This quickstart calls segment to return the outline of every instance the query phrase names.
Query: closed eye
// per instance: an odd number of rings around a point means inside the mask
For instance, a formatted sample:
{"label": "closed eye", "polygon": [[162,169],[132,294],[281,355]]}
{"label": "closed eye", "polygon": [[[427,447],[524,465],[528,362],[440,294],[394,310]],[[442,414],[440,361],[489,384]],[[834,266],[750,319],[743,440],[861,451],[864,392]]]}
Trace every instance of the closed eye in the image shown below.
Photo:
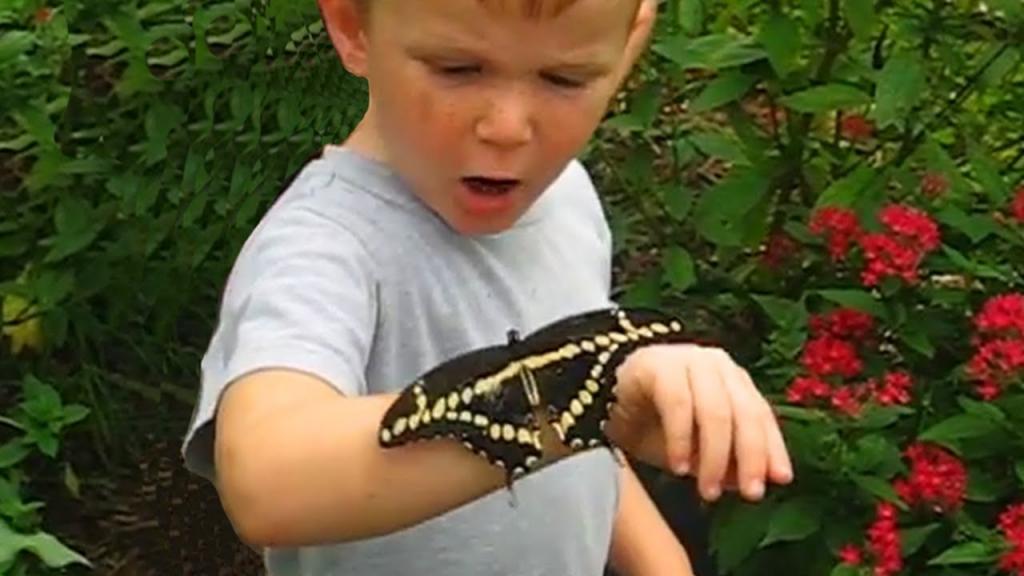
{"label": "closed eye", "polygon": [[588,81],[556,74],[542,73],[541,77],[548,82],[559,87],[566,88],[580,88],[586,85]]}

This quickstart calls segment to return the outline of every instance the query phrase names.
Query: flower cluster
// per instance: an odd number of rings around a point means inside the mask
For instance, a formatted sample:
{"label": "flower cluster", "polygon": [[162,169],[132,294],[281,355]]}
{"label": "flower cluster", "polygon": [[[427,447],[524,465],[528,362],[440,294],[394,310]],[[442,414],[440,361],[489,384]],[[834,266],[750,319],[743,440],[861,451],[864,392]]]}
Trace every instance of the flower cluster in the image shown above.
{"label": "flower cluster", "polygon": [[1011,216],[1020,223],[1024,223],[1024,186],[1020,186],[1016,191],[1010,207]]}
{"label": "flower cluster", "polygon": [[969,378],[977,383],[976,390],[979,396],[990,400],[998,396],[1010,383],[1020,380],[1024,374],[1024,293],[1010,293],[994,296],[988,299],[974,318],[975,335],[972,339],[976,348],[973,357],[968,361],[967,372]]}
{"label": "flower cluster", "polygon": [[1000,515],[998,525],[1001,532],[1009,545],[1009,549],[1002,555],[999,565],[1000,569],[1016,576],[1024,576],[1024,504],[1015,504],[1004,510]]}
{"label": "flower cluster", "polygon": [[908,478],[898,479],[894,484],[895,490],[903,501],[912,506],[917,505],[926,506],[938,513],[954,511],[960,508],[966,495],[967,481],[967,472],[963,463],[954,455],[939,446],[918,442],[910,445],[905,451],[905,455],[910,462],[910,473]]}
{"label": "flower cluster", "polygon": [[[883,502],[876,505],[876,516],[874,521],[867,531],[867,549],[873,562],[873,576],[891,576],[897,574],[903,567],[903,561],[897,521],[897,512],[895,506],[890,503]],[[850,544],[841,549],[839,554],[841,561],[845,564],[857,566],[865,562],[864,551],[854,545]]]}
{"label": "flower cluster", "polygon": [[865,232],[856,214],[850,209],[831,206],[821,208],[812,214],[809,226],[812,233],[825,239],[832,262],[844,261],[855,244],[860,246],[864,261],[861,276],[862,284],[869,287],[875,286],[887,278],[898,278],[908,284],[915,284],[918,280],[920,264],[926,256],[940,245],[939,226],[926,212],[904,204],[888,204],[879,211],[878,219],[883,229],[877,232]]}
{"label": "flower cluster", "polygon": [[860,243],[865,256],[865,266],[861,277],[863,285],[874,286],[887,277],[897,277],[909,284],[917,283],[919,265],[926,255],[937,248],[940,242],[937,224],[924,212],[911,207],[900,205],[889,205],[882,209],[879,218],[887,231],[868,234],[861,238]]}
{"label": "flower cluster", "polygon": [[787,401],[810,406],[824,401],[840,412],[852,416],[858,415],[866,401],[873,401],[881,405],[906,404],[910,402],[913,382],[909,373],[901,370],[886,371],[880,378],[869,377],[857,382],[864,372],[862,350],[875,342],[875,320],[870,314],[850,308],[839,308],[826,313],[812,315],[809,320],[810,338],[805,344],[800,360],[804,373],[793,380],[787,391]]}

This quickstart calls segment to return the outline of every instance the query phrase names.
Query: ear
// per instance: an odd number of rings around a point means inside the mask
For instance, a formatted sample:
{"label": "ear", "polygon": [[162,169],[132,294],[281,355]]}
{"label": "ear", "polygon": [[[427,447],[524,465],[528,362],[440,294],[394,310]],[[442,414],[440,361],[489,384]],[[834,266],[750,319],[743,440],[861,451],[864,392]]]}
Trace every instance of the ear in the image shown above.
{"label": "ear", "polygon": [[636,15],[631,25],[624,52],[624,58],[619,83],[624,82],[638,59],[645,49],[652,33],[657,13],[657,0],[640,0]]}
{"label": "ear", "polygon": [[354,0],[318,0],[319,9],[327,31],[334,47],[344,66],[351,74],[361,77],[365,77],[367,70],[367,36],[362,15]]}

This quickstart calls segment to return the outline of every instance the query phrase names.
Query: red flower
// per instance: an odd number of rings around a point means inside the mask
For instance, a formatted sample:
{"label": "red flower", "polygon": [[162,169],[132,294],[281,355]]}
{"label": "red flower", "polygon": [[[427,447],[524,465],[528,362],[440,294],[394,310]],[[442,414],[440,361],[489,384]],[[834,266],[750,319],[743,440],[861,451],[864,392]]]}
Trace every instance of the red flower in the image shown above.
{"label": "red flower", "polygon": [[983,343],[970,360],[966,369],[968,376],[973,380],[980,381],[979,394],[988,399],[992,399],[999,393],[1003,384],[1019,376],[1024,370],[1024,339],[997,339]]}
{"label": "red flower", "polygon": [[879,214],[880,221],[892,234],[899,237],[919,251],[925,252],[932,251],[940,245],[940,237],[938,225],[928,214],[920,210],[909,206],[897,204],[892,204],[883,208]]}
{"label": "red flower", "polygon": [[842,339],[860,340],[865,338],[874,330],[874,318],[869,314],[853,309],[842,308],[823,314],[812,315],[809,322],[810,330],[814,336],[823,336],[827,335]]}
{"label": "red flower", "polygon": [[1019,222],[1024,223],[1024,184],[1016,190],[1014,199],[1012,201],[1010,209],[1012,217]]}
{"label": "red flower", "polygon": [[866,263],[861,275],[862,283],[866,286],[875,286],[888,277],[898,277],[910,285],[918,281],[918,268],[921,258],[921,253],[893,237],[882,234],[870,234],[861,238],[860,244],[865,253]]}
{"label": "red flower", "polygon": [[815,211],[809,224],[810,231],[816,235],[825,237],[830,255],[834,262],[843,260],[850,248],[862,234],[862,230],[856,214],[850,209],[832,206],[826,206]]}
{"label": "red flower", "polygon": [[837,388],[833,394],[831,400],[832,406],[839,411],[849,416],[854,417],[859,414],[863,406],[864,400],[867,395],[868,388],[865,386],[857,386],[845,385]]}
{"label": "red flower", "polygon": [[811,377],[804,376],[795,378],[787,391],[787,401],[800,404],[810,404],[813,400],[820,399],[827,399],[830,395],[831,391],[828,383],[816,377],[810,376]]}
{"label": "red flower", "polygon": [[1005,336],[1019,338],[1024,338],[1024,293],[1008,293],[994,296],[987,300],[974,318],[975,327],[980,334],[992,336]]}
{"label": "red flower", "polygon": [[894,483],[894,487],[899,495],[907,504],[928,506],[940,514],[958,509],[962,504],[966,494],[967,474],[965,466],[956,456],[939,446],[925,443],[914,443],[906,449],[905,454],[910,461],[910,474],[908,478],[898,480]]}
{"label": "red flower", "polygon": [[1024,576],[1024,504],[1017,504],[1009,507],[1000,514],[998,522],[999,527],[1010,547],[1003,555],[1000,560],[999,567],[1002,570],[1018,576]]}
{"label": "red flower", "polygon": [[930,172],[923,175],[921,182],[921,190],[923,194],[929,197],[937,197],[944,193],[949,188],[949,181],[942,173]]}
{"label": "red flower", "polygon": [[868,546],[874,556],[875,564],[874,576],[890,576],[899,572],[903,566],[900,541],[896,519],[896,508],[890,503],[884,502],[877,505],[875,522],[868,528]]}
{"label": "red flower", "polygon": [[853,141],[860,141],[868,139],[872,137],[874,133],[874,124],[864,116],[860,114],[853,114],[843,117],[840,126],[841,134],[847,139]]}
{"label": "red flower", "polygon": [[852,544],[846,544],[838,553],[840,559],[843,564],[855,566],[860,565],[863,561],[863,553],[858,547]]}
{"label": "red flower", "polygon": [[838,375],[848,378],[858,375],[864,367],[853,344],[830,336],[821,336],[808,341],[805,345],[801,361],[806,370],[812,374],[821,377],[833,375]]}
{"label": "red flower", "polygon": [[911,401],[910,390],[913,384],[911,377],[907,372],[899,371],[886,373],[883,378],[882,385],[875,390],[875,399],[879,404],[886,405],[906,405]]}
{"label": "red flower", "polygon": [[770,235],[766,244],[764,253],[761,258],[763,264],[770,268],[778,268],[796,255],[799,249],[798,243],[790,236],[783,232],[777,232]]}

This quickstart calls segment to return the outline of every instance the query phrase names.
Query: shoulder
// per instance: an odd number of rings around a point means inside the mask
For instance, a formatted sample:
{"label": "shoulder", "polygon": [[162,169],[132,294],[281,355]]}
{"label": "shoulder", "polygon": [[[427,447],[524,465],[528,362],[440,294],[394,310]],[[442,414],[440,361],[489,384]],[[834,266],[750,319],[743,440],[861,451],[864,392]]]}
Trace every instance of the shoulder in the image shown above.
{"label": "shoulder", "polygon": [[602,241],[610,242],[610,230],[601,198],[588,167],[579,159],[573,158],[566,166],[561,173],[552,184],[550,191],[553,197],[557,198],[558,212],[563,215],[568,215],[577,220],[582,220],[585,225],[596,230]]}

